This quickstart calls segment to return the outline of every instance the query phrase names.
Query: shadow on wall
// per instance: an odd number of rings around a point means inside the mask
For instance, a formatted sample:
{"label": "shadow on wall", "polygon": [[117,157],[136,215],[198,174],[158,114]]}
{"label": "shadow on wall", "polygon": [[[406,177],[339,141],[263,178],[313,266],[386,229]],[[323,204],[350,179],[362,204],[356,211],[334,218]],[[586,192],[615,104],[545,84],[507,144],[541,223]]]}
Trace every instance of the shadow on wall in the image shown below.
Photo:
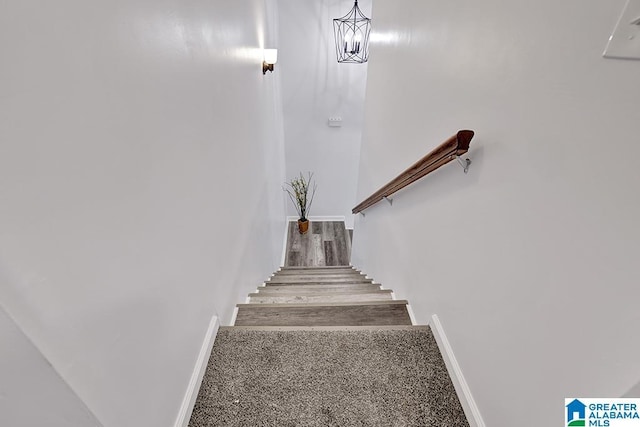
{"label": "shadow on wall", "polygon": [[[441,181],[456,181],[455,191],[463,191],[470,187],[477,185],[484,164],[485,150],[482,146],[473,148],[473,144],[469,151],[460,157],[462,161],[468,157],[472,162],[466,175],[461,165],[455,160],[434,171],[389,197],[399,204],[406,196],[408,204],[413,206],[413,202],[408,202],[414,197],[419,197],[424,199],[435,200],[450,195],[452,191],[451,186],[445,185],[441,185]],[[380,185],[381,188],[386,182]]]}
{"label": "shadow on wall", "polygon": [[640,398],[640,381],[637,382],[632,388],[625,393],[622,397],[627,398]]}

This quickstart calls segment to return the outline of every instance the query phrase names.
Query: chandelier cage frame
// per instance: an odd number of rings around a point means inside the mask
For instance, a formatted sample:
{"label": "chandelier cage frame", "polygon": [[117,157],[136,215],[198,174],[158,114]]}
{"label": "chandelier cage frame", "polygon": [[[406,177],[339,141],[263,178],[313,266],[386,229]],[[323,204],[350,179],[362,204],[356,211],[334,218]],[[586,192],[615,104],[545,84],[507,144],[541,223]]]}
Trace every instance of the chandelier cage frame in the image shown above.
{"label": "chandelier cage frame", "polygon": [[368,61],[369,51],[369,38],[371,30],[371,19],[365,16],[358,6],[358,1],[355,0],[354,5],[350,11],[342,17],[333,19],[335,42],[337,59],[338,63],[364,63]]}

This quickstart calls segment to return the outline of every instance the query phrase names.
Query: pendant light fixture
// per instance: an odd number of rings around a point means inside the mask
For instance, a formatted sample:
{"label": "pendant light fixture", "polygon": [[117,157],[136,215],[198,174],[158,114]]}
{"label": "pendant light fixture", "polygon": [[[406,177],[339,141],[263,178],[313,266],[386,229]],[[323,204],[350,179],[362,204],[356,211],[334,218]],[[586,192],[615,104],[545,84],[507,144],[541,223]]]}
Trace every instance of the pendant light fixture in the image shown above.
{"label": "pendant light fixture", "polygon": [[362,12],[358,6],[358,0],[355,0],[353,8],[343,17],[333,19],[337,58],[338,63],[365,63],[368,59],[368,45],[371,28],[371,19],[366,17]]}

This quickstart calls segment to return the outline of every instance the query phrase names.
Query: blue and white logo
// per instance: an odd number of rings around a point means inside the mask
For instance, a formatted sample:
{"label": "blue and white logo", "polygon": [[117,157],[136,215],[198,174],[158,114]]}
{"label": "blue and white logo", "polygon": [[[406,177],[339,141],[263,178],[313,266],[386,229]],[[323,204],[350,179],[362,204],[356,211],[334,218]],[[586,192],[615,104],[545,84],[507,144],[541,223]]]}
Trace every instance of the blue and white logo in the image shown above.
{"label": "blue and white logo", "polygon": [[586,405],[578,399],[575,399],[566,405],[567,411],[567,426],[585,426],[585,419]]}
{"label": "blue and white logo", "polygon": [[564,425],[567,427],[587,426],[592,427],[640,427],[640,399],[632,398],[565,398],[565,410],[566,420]]}

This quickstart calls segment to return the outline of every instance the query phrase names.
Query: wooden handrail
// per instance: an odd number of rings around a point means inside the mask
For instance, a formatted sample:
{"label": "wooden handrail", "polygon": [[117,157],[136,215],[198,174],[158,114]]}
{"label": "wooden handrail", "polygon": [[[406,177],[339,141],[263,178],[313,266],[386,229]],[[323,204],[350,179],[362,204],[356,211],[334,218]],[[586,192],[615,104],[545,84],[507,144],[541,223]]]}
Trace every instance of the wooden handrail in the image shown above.
{"label": "wooden handrail", "polygon": [[458,156],[467,152],[469,148],[470,142],[474,135],[473,130],[460,130],[455,134],[388,183],[352,209],[353,214],[359,213],[378,202],[428,174],[454,159]]}

